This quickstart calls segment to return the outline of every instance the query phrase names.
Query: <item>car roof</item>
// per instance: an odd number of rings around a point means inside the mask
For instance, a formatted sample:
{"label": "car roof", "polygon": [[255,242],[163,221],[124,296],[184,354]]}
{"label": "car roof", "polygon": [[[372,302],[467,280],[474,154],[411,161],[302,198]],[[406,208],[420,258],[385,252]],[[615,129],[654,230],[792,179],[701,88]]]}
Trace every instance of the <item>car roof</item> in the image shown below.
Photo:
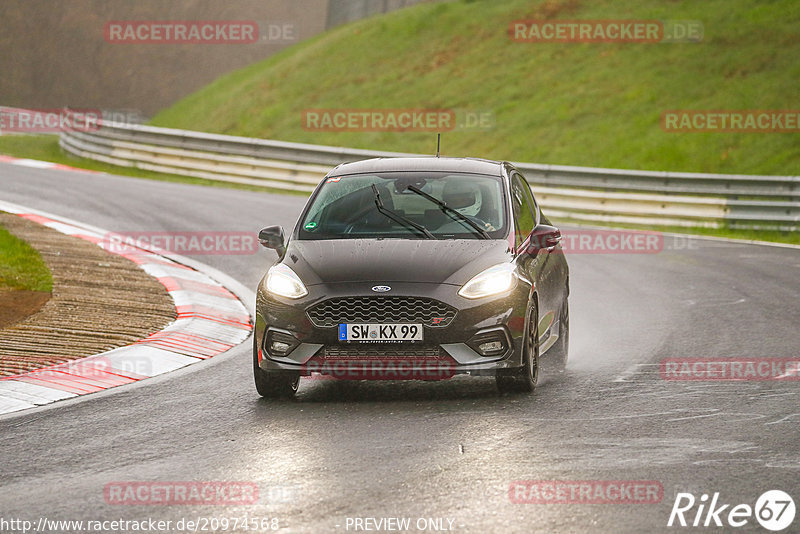
{"label": "car roof", "polygon": [[435,157],[424,157],[377,158],[341,164],[328,174],[334,176],[367,173],[417,171],[424,171],[437,172],[435,171],[481,174],[496,176],[502,176],[502,162],[476,158],[465,158]]}

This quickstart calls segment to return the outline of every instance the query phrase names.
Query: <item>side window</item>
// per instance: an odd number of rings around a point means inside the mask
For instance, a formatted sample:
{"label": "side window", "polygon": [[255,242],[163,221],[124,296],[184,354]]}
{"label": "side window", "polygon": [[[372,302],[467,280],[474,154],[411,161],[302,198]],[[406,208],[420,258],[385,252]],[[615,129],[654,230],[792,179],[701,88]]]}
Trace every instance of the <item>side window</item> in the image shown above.
{"label": "side window", "polygon": [[516,238],[516,246],[519,247],[528,237],[532,231],[535,225],[535,213],[532,198],[529,187],[519,175],[515,173],[512,178],[511,185],[511,191]]}

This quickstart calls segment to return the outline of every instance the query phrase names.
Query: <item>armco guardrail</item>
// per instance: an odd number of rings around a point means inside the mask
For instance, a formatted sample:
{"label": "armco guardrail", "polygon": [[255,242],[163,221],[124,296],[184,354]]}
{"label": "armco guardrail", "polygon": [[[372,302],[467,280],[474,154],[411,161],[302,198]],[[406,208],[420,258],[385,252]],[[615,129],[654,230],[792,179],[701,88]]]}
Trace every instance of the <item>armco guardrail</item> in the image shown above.
{"label": "armco guardrail", "polygon": [[[605,169],[519,163],[518,167],[530,181],[541,203],[552,217],[586,221],[654,225],[772,228],[797,230],[800,225],[800,176],[782,176],[722,175]],[[340,163],[378,157],[397,157],[411,154],[363,150],[256,139],[147,126],[113,123],[104,123],[95,131],[66,131],[60,135],[60,147],[71,154],[118,165],[222,181],[259,185],[288,190],[310,192],[330,167]]]}

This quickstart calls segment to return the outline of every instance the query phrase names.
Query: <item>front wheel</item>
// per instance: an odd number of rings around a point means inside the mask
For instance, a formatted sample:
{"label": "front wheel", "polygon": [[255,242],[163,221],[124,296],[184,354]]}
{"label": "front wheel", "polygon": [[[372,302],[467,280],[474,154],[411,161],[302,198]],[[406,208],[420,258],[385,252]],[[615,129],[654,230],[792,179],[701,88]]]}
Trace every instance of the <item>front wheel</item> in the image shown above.
{"label": "front wheel", "polygon": [[501,393],[529,393],[534,391],[538,380],[539,358],[538,312],[535,302],[529,311],[527,324],[523,338],[523,364],[521,368],[497,370],[496,381],[498,389]]}
{"label": "front wheel", "polygon": [[294,396],[298,389],[300,376],[299,372],[285,371],[266,371],[260,368],[258,360],[258,348],[254,335],[253,350],[253,359],[255,386],[260,396],[267,398],[290,398]]}

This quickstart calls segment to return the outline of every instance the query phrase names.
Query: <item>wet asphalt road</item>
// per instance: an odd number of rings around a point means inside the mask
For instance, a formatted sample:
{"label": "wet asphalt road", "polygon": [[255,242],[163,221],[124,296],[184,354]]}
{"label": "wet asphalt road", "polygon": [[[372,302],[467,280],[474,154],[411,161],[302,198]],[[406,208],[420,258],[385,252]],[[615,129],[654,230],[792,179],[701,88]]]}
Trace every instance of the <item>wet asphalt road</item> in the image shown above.
{"label": "wet asphalt road", "polygon": [[[668,237],[659,254],[571,254],[571,361],[564,377],[546,373],[533,396],[499,397],[490,378],[461,377],[441,383],[356,383],[304,380],[294,401],[261,401],[252,384],[249,341],[224,355],[163,377],[0,420],[0,519],[144,520],[150,518],[176,522],[200,518],[277,519],[281,532],[354,532],[354,518],[407,517],[413,527],[424,517],[429,532],[452,525],[453,532],[677,532],[709,529],[666,527],[677,492],[720,494],[719,502],[752,505],[765,490],[780,489],[800,500],[800,381],[694,382],[661,380],[658,364],[663,358],[799,357],[800,349],[800,250]],[[0,165],[0,198],[115,231],[253,231],[270,224],[292,225],[305,199],[298,197]],[[233,506],[131,506],[106,504],[103,487],[114,481],[247,481],[259,485],[259,503]],[[655,480],[663,486],[663,499],[657,504],[514,504],[509,497],[509,484],[519,480]],[[255,254],[196,257],[253,289],[275,254],[264,249]],[[766,532],[752,517],[740,531]],[[785,532],[800,531],[800,517]],[[693,521],[697,507],[685,516]]]}

